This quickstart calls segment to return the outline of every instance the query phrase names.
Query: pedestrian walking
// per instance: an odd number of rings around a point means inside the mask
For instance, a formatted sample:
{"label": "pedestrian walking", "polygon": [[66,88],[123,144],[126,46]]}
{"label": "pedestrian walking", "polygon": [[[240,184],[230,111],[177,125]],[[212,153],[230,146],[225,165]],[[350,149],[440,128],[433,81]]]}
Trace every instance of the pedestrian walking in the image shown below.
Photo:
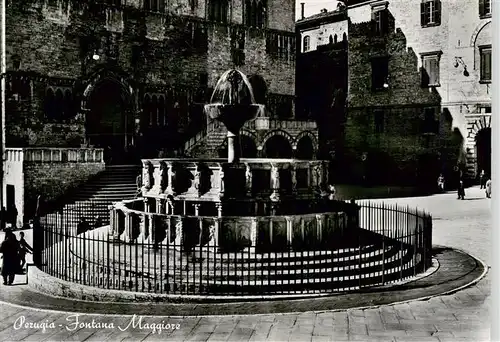
{"label": "pedestrian walking", "polygon": [[32,254],[33,252],[33,248],[29,245],[25,239],[25,235],[24,232],[20,232],[19,249],[19,255],[21,271],[23,270],[26,263],[26,253],[28,253]]}
{"label": "pedestrian walking", "polygon": [[492,184],[491,179],[488,179],[487,183],[486,181],[485,190],[486,196],[487,198],[491,198]]}
{"label": "pedestrian walking", "polygon": [[486,188],[486,182],[487,180],[486,175],[484,170],[481,170],[480,177],[479,175],[480,181],[480,189]]}
{"label": "pedestrian walking", "polygon": [[459,181],[458,194],[458,199],[464,200],[465,195],[465,191],[463,179]]}
{"label": "pedestrian walking", "polygon": [[444,177],[441,173],[440,176],[438,178],[438,187],[442,193],[443,191],[444,193],[444,188],[445,184],[444,181],[445,183]]}
{"label": "pedestrian walking", "polygon": [[18,270],[19,266],[19,245],[16,236],[10,230],[6,232],[4,241],[0,244],[0,253],[2,253],[2,269],[3,285],[12,285],[15,278],[15,275]]}

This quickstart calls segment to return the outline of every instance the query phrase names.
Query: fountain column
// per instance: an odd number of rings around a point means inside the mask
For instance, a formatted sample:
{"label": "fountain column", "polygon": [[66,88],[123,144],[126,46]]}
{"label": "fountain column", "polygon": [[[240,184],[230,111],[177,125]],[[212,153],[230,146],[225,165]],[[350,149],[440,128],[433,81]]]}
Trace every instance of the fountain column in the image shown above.
{"label": "fountain column", "polygon": [[228,130],[227,134],[228,144],[228,162],[231,163],[239,163],[240,159],[240,141],[239,132],[235,133]]}

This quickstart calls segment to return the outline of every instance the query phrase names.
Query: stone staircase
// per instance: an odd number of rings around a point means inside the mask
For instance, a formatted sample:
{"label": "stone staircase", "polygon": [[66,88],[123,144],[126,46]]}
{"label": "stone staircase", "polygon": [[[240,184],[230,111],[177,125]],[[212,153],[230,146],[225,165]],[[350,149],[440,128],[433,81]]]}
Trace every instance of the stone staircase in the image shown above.
{"label": "stone staircase", "polygon": [[194,157],[218,157],[218,149],[222,144],[227,135],[227,131],[223,124],[217,121],[212,121],[196,135],[186,141],[185,145],[177,152],[181,155],[186,155]]}
{"label": "stone staircase", "polygon": [[[76,249],[71,251],[75,259],[76,269],[85,261],[90,269],[96,270],[76,281],[86,284],[101,284],[114,289],[147,292],[165,293],[218,294],[269,295],[303,293],[314,293],[356,291],[369,287],[385,285],[415,276],[422,271],[422,253],[411,246],[394,239],[360,229],[358,235],[343,247],[337,246],[324,246],[322,250],[314,250],[254,253],[249,251],[234,253],[213,253],[207,250],[193,251],[187,254],[173,248],[167,249],[152,255],[148,246],[146,251],[122,246],[123,261],[119,265],[103,267],[97,255],[83,255],[81,250]],[[107,284],[109,273],[121,276],[120,282]],[[158,255],[160,259],[153,261]]]}
{"label": "stone staircase", "polygon": [[[71,194],[67,200],[62,210],[48,214],[43,219],[46,224],[56,224],[56,222],[69,222],[69,228],[75,228],[81,217],[85,218],[91,228],[95,228],[97,215],[104,226],[109,224],[109,207],[112,203],[136,197],[137,193],[136,178],[141,171],[141,167],[137,165],[112,165],[106,167],[106,169],[92,178]],[[71,219],[62,221],[61,215],[69,215]]]}

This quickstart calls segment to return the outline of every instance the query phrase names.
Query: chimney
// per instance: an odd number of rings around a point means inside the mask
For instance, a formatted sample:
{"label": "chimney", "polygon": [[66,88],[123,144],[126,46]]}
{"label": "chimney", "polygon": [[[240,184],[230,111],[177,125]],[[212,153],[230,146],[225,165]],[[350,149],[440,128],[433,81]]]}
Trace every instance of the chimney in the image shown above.
{"label": "chimney", "polygon": [[304,9],[305,3],[301,2],[303,3],[300,3],[301,7],[301,19],[304,19],[305,17],[304,13]]}

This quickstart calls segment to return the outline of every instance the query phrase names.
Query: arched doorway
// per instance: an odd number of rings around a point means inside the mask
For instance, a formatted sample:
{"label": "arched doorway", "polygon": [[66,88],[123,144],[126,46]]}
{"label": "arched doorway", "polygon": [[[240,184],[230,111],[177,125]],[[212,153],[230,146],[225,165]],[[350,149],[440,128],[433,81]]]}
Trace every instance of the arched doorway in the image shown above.
{"label": "arched doorway", "polygon": [[310,160],[314,159],[314,145],[310,137],[308,136],[304,136],[298,141],[297,146],[295,157],[295,158],[303,160]]}
{"label": "arched doorway", "polygon": [[134,123],[133,116],[129,111],[129,100],[128,95],[120,84],[113,80],[107,79],[97,84],[90,95],[88,102],[88,107],[89,111],[86,117],[86,132],[88,140],[91,145],[105,149],[106,162],[117,163],[121,163],[128,162],[131,157],[132,141],[132,137],[134,130]]}
{"label": "arched doorway", "polygon": [[476,148],[477,166],[477,174],[479,174],[483,169],[487,175],[491,175],[491,128],[484,128],[477,132],[475,139],[476,143],[475,148]]}
{"label": "arched doorway", "polygon": [[264,149],[265,156],[268,158],[292,158],[293,154],[291,145],[285,137],[281,135],[275,135],[269,138],[265,144]]}

